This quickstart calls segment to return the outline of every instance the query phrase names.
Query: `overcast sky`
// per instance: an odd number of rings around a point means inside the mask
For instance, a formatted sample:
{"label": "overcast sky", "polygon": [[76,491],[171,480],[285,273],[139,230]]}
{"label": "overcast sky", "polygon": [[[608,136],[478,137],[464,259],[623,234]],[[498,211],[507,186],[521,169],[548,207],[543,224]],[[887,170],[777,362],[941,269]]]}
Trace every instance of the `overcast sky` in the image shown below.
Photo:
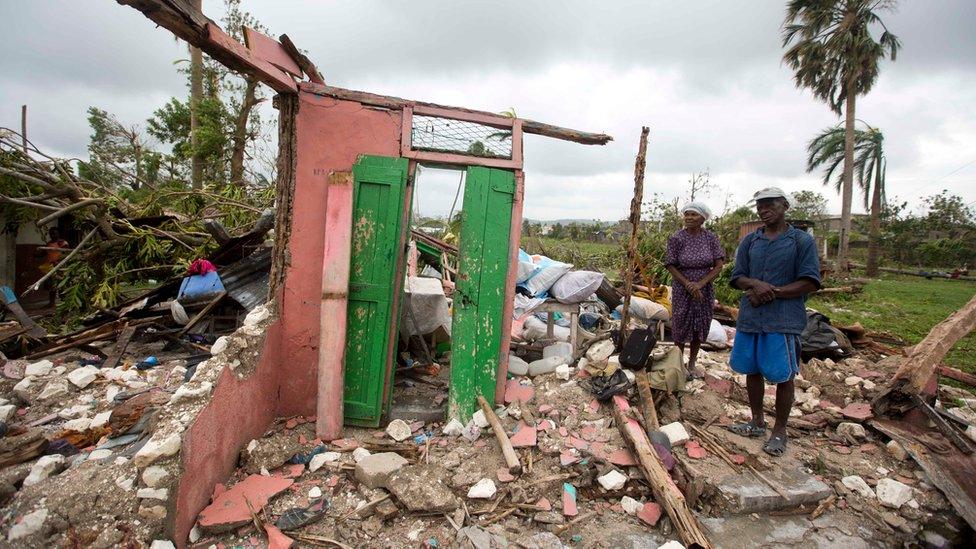
{"label": "overcast sky", "polygon": [[[633,186],[633,161],[642,124],[652,128],[645,192],[684,198],[690,173],[709,169],[715,190],[706,200],[715,210],[745,202],[754,190],[770,185],[823,192],[839,212],[839,198],[804,169],[806,141],[839,120],[827,107],[793,85],[791,72],[781,64],[780,30],[785,1],[605,1],[404,1],[244,0],[244,6],[276,34],[287,33],[312,57],[331,85],[492,111],[514,108],[519,116],[582,130],[610,133],[615,139],[609,146],[586,146],[533,136],[525,137],[526,216],[538,219],[573,218],[625,218]],[[35,143],[59,154],[84,157],[89,133],[84,110],[94,104],[131,123],[142,123],[172,95],[186,95],[185,83],[173,62],[187,57],[185,46],[136,11],[110,0],[0,0],[0,126],[19,128],[20,104],[29,104],[29,134]],[[886,138],[889,196],[917,205],[922,198],[946,188],[974,203],[976,194],[976,1],[904,0],[896,13],[882,16],[904,45],[895,63],[883,62],[880,78],[869,95],[858,99],[858,118],[882,129]],[[418,198],[425,213],[449,210],[457,180],[454,174],[428,170],[420,180]],[[217,21],[224,8],[219,0],[204,0],[204,12]]]}

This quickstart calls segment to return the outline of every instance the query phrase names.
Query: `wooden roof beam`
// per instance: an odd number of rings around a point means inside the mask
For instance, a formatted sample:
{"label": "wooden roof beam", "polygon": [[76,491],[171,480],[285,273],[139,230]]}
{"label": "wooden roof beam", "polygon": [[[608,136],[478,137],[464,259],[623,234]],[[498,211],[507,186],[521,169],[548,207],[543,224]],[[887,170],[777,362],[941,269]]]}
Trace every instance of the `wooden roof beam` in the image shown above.
{"label": "wooden roof beam", "polygon": [[[424,107],[448,110],[460,114],[472,115],[484,120],[487,125],[498,125],[502,127],[512,127],[512,119],[495,113],[458,107],[445,106],[432,103],[411,100],[307,82],[299,83],[300,90],[318,95],[359,102],[363,104],[394,109],[401,109],[405,107]],[[614,139],[606,134],[590,133],[522,119],[522,132],[589,145],[604,145]]]}

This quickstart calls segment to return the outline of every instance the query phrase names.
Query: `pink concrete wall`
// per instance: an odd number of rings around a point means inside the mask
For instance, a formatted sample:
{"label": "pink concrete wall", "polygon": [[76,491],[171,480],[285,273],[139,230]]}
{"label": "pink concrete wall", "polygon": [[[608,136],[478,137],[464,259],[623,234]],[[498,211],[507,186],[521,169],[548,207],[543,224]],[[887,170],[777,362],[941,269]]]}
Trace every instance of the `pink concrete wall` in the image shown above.
{"label": "pink concrete wall", "polygon": [[401,112],[372,109],[355,102],[322,97],[303,92],[299,94],[300,102],[296,123],[297,147],[296,183],[291,234],[289,245],[291,264],[287,270],[282,305],[282,329],[281,354],[276,373],[280,381],[278,415],[315,415],[320,317],[326,201],[326,186],[330,172],[350,171],[360,153],[397,157],[400,152]]}

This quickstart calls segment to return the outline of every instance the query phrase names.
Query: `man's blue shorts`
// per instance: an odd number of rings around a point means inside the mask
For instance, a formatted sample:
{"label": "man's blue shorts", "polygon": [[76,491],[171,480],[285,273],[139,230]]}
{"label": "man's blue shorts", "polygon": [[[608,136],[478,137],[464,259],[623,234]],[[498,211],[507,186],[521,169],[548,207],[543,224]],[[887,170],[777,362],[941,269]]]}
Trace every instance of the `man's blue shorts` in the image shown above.
{"label": "man's blue shorts", "polygon": [[744,375],[762,374],[766,381],[772,384],[782,383],[790,380],[799,373],[800,335],[771,332],[765,333],[749,333],[737,330],[730,359],[731,370]]}

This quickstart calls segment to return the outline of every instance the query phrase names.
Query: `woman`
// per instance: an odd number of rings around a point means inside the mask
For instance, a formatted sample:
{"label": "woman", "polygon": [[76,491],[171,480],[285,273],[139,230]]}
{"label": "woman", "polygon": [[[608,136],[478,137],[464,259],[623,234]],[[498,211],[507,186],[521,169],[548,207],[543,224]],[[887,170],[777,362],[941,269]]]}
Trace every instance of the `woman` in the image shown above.
{"label": "woman", "polygon": [[685,228],[678,231],[669,238],[666,251],[665,266],[673,277],[671,330],[674,341],[683,352],[686,344],[690,346],[688,369],[688,378],[704,376],[695,364],[701,343],[706,340],[712,318],[714,291],[712,282],[721,271],[726,256],[716,235],[702,227],[711,214],[709,207],[699,202],[690,202],[682,209]]}

